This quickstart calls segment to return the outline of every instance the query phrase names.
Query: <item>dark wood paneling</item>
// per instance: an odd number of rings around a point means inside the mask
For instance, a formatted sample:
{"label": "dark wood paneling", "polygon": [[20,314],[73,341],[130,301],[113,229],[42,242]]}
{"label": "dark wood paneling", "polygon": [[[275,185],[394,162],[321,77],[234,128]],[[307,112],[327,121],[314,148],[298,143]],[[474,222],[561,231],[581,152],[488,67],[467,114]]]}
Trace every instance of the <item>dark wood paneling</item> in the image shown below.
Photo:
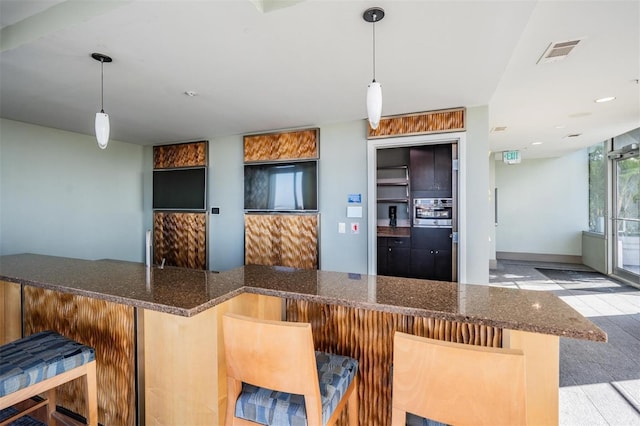
{"label": "dark wood paneling", "polygon": [[443,110],[419,113],[387,117],[383,117],[380,121],[379,127],[374,130],[368,125],[368,139],[391,137],[403,135],[402,136],[459,131],[465,130],[465,108],[458,108],[456,109]]}
{"label": "dark wood paneling", "polygon": [[320,304],[297,300],[286,300],[287,321],[307,322],[312,324],[315,349],[352,357],[358,359],[360,379],[358,393],[360,403],[359,414],[359,424],[370,426],[386,426],[391,424],[391,395],[393,347],[393,335],[396,330],[411,334],[442,340],[482,346],[502,347],[502,330],[497,328],[456,322],[431,318],[423,318],[338,306]]}
{"label": "dark wood paneling", "polygon": [[259,161],[266,161],[304,159],[311,159],[319,157],[318,147],[319,135],[319,129],[308,129],[299,131],[254,135],[249,135],[244,137],[244,162]]}
{"label": "dark wood paneling", "polygon": [[159,265],[165,258],[165,265],[184,267],[195,269],[207,269],[206,243],[207,229],[207,213],[181,212],[163,212],[155,211],[154,216],[154,250],[153,263]]}
{"label": "dark wood paneling", "polygon": [[284,266],[306,269],[318,269],[318,215],[272,214],[245,214],[245,264],[273,265]]}
{"label": "dark wood paneling", "polygon": [[207,147],[208,143],[204,140],[199,142],[185,143],[169,145],[154,146],[153,150],[154,164],[154,169],[187,167],[202,166],[207,166]]}
{"label": "dark wood paneling", "polygon": [[[136,416],[135,373],[134,356],[135,352],[134,311],[132,307],[70,294],[64,294],[49,290],[24,286],[24,320],[25,336],[44,330],[54,330],[67,337],[94,348],[96,352],[99,423],[105,425],[134,425]],[[75,413],[86,416],[83,381],[77,379],[59,387],[57,393],[57,404]]]}

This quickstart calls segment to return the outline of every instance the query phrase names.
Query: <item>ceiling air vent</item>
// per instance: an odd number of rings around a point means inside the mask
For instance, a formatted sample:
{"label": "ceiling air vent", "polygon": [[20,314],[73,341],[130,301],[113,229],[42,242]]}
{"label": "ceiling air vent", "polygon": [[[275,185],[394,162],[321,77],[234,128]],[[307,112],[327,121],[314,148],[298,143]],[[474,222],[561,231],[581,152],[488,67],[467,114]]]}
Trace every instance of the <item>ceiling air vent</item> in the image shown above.
{"label": "ceiling air vent", "polygon": [[552,42],[540,58],[537,63],[546,63],[555,62],[563,59],[567,57],[572,50],[576,47],[581,40],[577,38],[577,40],[566,41],[560,42]]}
{"label": "ceiling air vent", "polygon": [[496,126],[491,129],[492,132],[499,132],[504,131],[508,128],[505,126]]}

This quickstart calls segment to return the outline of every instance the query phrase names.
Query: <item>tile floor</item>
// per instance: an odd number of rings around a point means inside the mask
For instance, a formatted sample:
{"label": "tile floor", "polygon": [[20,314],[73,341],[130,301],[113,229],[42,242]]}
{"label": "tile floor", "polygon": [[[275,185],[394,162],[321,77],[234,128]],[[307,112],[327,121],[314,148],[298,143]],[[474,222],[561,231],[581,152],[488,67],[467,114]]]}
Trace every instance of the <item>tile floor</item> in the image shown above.
{"label": "tile floor", "polygon": [[640,290],[618,282],[581,265],[547,264],[519,261],[499,261],[497,268],[490,271],[490,285],[534,290],[551,291],[608,333],[608,343],[600,343],[567,338],[560,338],[560,426],[614,425],[625,426],[640,425]]}

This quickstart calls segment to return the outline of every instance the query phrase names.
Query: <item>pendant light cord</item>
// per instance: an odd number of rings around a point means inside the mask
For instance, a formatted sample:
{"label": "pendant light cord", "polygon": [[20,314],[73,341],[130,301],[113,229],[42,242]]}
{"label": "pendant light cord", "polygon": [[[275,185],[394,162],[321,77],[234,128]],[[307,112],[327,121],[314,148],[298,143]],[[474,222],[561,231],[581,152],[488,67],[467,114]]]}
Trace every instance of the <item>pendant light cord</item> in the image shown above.
{"label": "pendant light cord", "polygon": [[377,81],[376,80],[375,78],[376,72],[376,49],[375,38],[376,40],[375,33],[375,24],[377,16],[374,12],[373,17],[372,27],[373,39],[373,82]]}
{"label": "pendant light cord", "polygon": [[104,67],[103,69],[104,63],[104,59],[102,59],[100,60],[101,64],[101,113],[104,113],[103,103],[104,99]]}

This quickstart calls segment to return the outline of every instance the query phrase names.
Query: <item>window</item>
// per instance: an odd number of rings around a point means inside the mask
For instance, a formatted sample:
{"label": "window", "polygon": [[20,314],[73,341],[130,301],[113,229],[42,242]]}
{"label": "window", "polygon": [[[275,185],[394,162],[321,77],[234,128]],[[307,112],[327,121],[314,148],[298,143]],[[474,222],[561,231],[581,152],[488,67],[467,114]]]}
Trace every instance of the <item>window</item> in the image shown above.
{"label": "window", "polygon": [[614,274],[637,281],[640,276],[640,158],[637,147],[640,142],[640,128],[614,138],[614,149],[621,151],[620,155],[615,157],[613,170],[614,176],[614,184],[612,218],[612,223],[614,227],[613,243],[614,249]]}
{"label": "window", "polygon": [[591,146],[588,151],[589,161],[589,231],[604,234],[605,217],[607,198],[607,191],[606,187],[607,181],[606,160],[607,162],[606,151],[607,141]]}

